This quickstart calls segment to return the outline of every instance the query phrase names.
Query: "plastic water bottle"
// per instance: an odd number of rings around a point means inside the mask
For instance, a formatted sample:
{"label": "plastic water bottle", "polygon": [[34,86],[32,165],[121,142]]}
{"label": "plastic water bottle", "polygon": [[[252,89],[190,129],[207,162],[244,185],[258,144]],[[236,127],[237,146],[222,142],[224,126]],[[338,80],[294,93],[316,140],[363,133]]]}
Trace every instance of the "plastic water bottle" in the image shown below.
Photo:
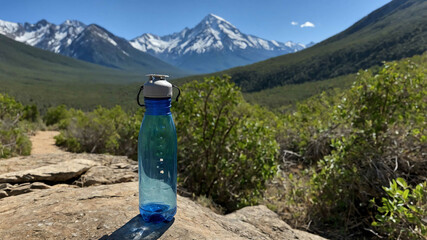
{"label": "plastic water bottle", "polygon": [[139,133],[138,144],[139,184],[139,207],[140,213],[144,221],[151,222],[171,221],[176,213],[177,199],[176,191],[177,173],[177,138],[176,131],[170,109],[171,105],[172,87],[177,87],[166,81],[167,75],[149,74],[149,79],[141,88],[137,98],[139,106],[144,106],[139,101],[139,96],[142,89],[146,109]]}

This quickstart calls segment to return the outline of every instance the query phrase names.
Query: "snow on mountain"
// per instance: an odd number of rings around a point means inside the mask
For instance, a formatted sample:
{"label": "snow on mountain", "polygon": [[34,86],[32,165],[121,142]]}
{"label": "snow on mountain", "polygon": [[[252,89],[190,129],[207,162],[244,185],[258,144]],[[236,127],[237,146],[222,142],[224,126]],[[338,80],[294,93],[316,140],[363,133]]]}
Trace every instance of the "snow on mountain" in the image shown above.
{"label": "snow on mountain", "polygon": [[82,32],[86,25],[76,20],[68,20],[61,24],[57,25],[50,23],[45,20],[41,20],[35,24],[25,23],[26,24],[14,23],[0,20],[0,33],[20,42],[33,46],[58,53],[64,48],[70,45],[80,32]]}
{"label": "snow on mountain", "polygon": [[279,50],[283,50],[291,52],[297,51],[306,48],[301,44],[290,42],[285,43],[274,41],[270,41],[251,35],[247,35],[242,33],[233,25],[224,19],[213,14],[208,14],[198,25],[191,29],[186,28],[180,32],[160,37],[153,34],[145,34],[130,41],[133,47],[145,52],[149,52],[157,54],[162,53],[187,54],[192,53],[203,53],[212,50],[232,50],[251,48],[268,50],[272,51]]}
{"label": "snow on mountain", "polygon": [[[271,41],[260,38],[253,35],[248,35],[243,33],[229,22],[222,18],[213,14],[209,14],[198,24],[193,29],[185,28],[180,32],[160,37],[149,33],[145,34],[130,41],[131,45],[138,50],[148,53],[172,64],[195,71],[208,72],[251,63],[263,60],[272,57],[305,49],[305,45],[288,41],[286,43],[275,41]],[[218,54],[223,54],[225,63],[232,54],[233,61],[223,65],[222,67],[208,66],[204,68],[200,68],[200,66],[193,66],[196,56],[209,55],[213,54],[218,58]],[[192,58],[192,61],[188,61],[188,57]],[[203,61],[198,64],[204,64]]]}
{"label": "snow on mountain", "polygon": [[1,34],[5,35],[9,37],[13,36],[13,34],[23,28],[22,27],[20,24],[6,21],[0,20],[0,34]]}

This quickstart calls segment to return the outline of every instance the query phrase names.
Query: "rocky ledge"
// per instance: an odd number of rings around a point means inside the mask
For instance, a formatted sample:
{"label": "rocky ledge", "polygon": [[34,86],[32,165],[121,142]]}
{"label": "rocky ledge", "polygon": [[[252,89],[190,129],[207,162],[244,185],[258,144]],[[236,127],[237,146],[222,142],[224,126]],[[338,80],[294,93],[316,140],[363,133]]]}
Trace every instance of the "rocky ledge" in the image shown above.
{"label": "rocky ledge", "polygon": [[[126,158],[103,155],[78,154],[58,154],[33,157],[23,157],[4,160],[0,160],[0,179],[3,195],[0,201],[0,239],[324,239],[318,236],[292,228],[284,222],[273,212],[264,206],[247,207],[227,215],[219,215],[187,198],[178,196],[178,210],[174,220],[168,223],[152,224],[144,223],[138,215],[138,195],[136,166],[134,162]],[[61,173],[72,178],[60,177]],[[74,171],[78,172],[77,176],[70,173]],[[50,175],[56,176],[53,181]]]}

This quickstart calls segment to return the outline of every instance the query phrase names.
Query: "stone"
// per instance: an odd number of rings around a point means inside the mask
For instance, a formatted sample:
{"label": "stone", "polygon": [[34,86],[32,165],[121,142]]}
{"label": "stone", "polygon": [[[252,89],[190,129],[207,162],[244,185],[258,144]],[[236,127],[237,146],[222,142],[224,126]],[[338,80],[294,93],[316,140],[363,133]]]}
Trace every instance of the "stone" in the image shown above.
{"label": "stone", "polygon": [[32,183],[30,188],[33,189],[49,189],[50,187],[50,186],[44,183],[39,182],[35,182],[33,183]]}
{"label": "stone", "polygon": [[2,190],[0,190],[0,199],[8,196],[7,192]]}
{"label": "stone", "polygon": [[11,189],[12,185],[8,183],[1,183],[0,186],[0,190],[2,190],[6,191],[10,189]]}
{"label": "stone", "polygon": [[26,170],[14,172],[5,173],[0,175],[0,183],[16,183],[31,182],[42,181],[63,182],[78,177],[89,169],[94,166],[99,165],[100,164],[92,160],[82,159],[75,159],[67,161],[41,167],[33,169]]}
{"label": "stone", "polygon": [[4,188],[0,191],[5,193],[2,194],[0,193],[1,198],[10,196],[14,196],[22,194],[31,192],[37,189],[46,189],[50,188],[50,186],[46,184],[39,182],[35,182],[33,183],[29,183],[17,184],[13,185],[6,183],[0,184],[0,188],[2,187]]}
{"label": "stone", "polygon": [[88,186],[104,184],[109,184],[136,181],[138,180],[138,175],[132,169],[128,164],[129,167],[117,168],[113,168],[105,166],[95,166],[90,169],[76,181],[78,186]]}
{"label": "stone", "polygon": [[246,207],[234,213],[225,216],[214,213],[209,209],[201,206],[187,198],[178,196],[178,210],[174,220],[168,223],[152,224],[144,223],[139,215],[138,208],[138,182],[129,182],[108,185],[94,186],[82,188],[53,188],[0,199],[0,238],[5,239],[156,239],[280,239],[324,239],[318,236],[292,228],[281,220],[276,214],[264,206]]}
{"label": "stone", "polygon": [[[249,224],[248,228],[250,227],[254,227],[264,233],[268,234],[269,238],[274,239],[282,239],[283,235],[287,235],[287,239],[305,239],[309,240],[320,239],[319,237],[300,230],[293,229],[286,223],[278,218],[278,215],[263,205],[258,205],[260,206],[246,207],[235,212],[227,215],[226,217],[230,219],[236,219],[245,223]],[[250,238],[250,235],[245,235],[249,238]]]}
{"label": "stone", "polygon": [[13,185],[9,192],[8,193],[9,196],[13,196],[22,194],[31,192],[31,184],[29,183],[25,183],[23,184],[17,185]]}
{"label": "stone", "polygon": [[0,174],[28,170],[63,162],[79,158],[91,160],[96,162],[104,166],[109,166],[113,168],[123,167],[127,168],[129,167],[137,171],[137,162],[130,159],[124,156],[116,156],[104,154],[70,153],[68,152],[62,152],[64,153],[44,154],[33,155],[27,156],[23,156],[6,159],[2,159],[0,162]]}

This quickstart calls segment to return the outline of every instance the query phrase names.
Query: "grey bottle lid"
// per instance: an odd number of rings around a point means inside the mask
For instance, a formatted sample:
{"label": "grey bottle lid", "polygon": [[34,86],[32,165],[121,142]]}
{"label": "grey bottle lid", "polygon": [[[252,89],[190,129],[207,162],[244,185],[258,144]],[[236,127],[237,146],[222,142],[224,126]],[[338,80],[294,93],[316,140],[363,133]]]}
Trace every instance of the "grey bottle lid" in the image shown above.
{"label": "grey bottle lid", "polygon": [[148,76],[149,80],[144,84],[143,92],[143,96],[145,97],[152,98],[171,98],[172,96],[172,84],[167,81],[166,78],[170,76],[167,75],[159,74],[149,74],[145,75]]}

